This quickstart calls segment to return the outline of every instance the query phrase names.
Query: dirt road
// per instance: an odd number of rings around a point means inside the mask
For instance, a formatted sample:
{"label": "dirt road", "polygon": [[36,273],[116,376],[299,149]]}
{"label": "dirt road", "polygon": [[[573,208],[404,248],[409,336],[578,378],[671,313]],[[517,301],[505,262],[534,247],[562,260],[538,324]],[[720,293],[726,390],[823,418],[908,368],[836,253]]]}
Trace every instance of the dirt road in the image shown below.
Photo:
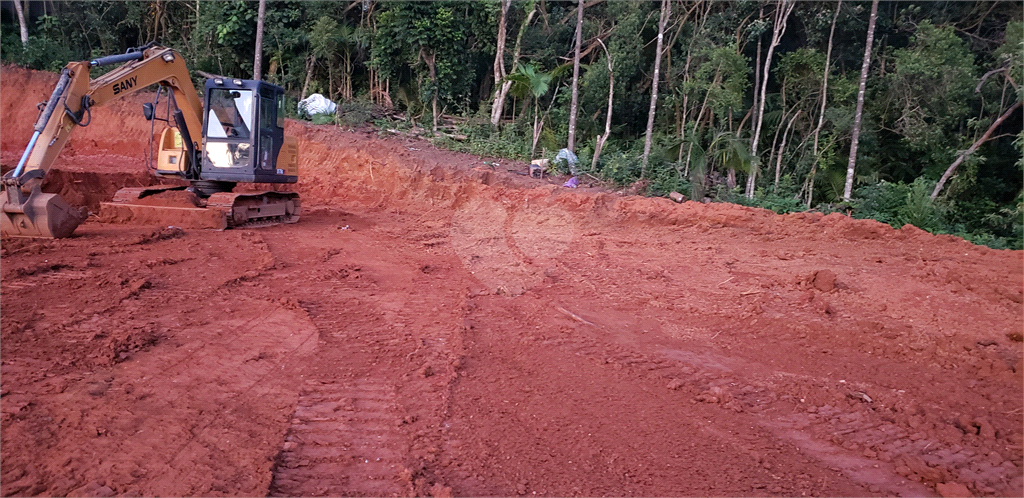
{"label": "dirt road", "polygon": [[[834,215],[774,213],[724,204],[676,203],[584,188],[574,191],[506,171],[526,166],[437,150],[426,143],[289,121],[288,132],[300,137],[303,217],[299,224],[225,232],[87,222],[68,240],[3,239],[0,279],[2,359],[0,492],[4,495],[330,495],[341,496],[564,495],[880,496],[889,495],[1022,495],[1024,267],[1021,251],[994,251],[953,238]],[[146,95],[95,111],[92,126],[79,130],[46,187],[76,204],[96,207],[119,187],[148,182],[142,162],[149,129],[138,110]],[[53,76],[3,67],[1,163],[9,168],[26,144],[37,101],[46,100]]]}

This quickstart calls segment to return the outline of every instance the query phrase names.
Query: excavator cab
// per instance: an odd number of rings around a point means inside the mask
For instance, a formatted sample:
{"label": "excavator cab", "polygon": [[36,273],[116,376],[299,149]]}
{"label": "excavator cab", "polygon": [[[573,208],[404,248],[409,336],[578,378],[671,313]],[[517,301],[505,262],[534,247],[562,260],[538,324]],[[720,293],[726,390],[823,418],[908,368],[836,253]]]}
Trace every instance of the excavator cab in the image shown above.
{"label": "excavator cab", "polygon": [[[203,142],[198,180],[205,184],[264,183],[294,183],[298,180],[297,155],[297,140],[284,134],[284,88],[261,81],[219,78],[212,78],[207,81],[204,89]],[[157,174],[185,176],[187,166],[186,151],[178,128],[170,127],[163,131],[159,140],[157,164]]]}
{"label": "excavator cab", "polygon": [[219,78],[207,80],[205,87],[204,142],[201,179],[208,181],[259,183],[293,183],[297,181],[296,150],[285,143],[284,128],[283,88],[261,81]]}

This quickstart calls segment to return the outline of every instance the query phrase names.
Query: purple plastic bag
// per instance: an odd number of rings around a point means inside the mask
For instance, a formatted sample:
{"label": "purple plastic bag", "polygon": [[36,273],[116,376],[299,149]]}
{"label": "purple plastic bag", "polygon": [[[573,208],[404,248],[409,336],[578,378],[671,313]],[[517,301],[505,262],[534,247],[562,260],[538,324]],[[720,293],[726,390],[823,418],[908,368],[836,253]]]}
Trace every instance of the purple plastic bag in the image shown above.
{"label": "purple plastic bag", "polygon": [[579,182],[578,181],[577,177],[573,176],[575,177],[572,177],[562,185],[563,187],[570,188],[577,188]]}

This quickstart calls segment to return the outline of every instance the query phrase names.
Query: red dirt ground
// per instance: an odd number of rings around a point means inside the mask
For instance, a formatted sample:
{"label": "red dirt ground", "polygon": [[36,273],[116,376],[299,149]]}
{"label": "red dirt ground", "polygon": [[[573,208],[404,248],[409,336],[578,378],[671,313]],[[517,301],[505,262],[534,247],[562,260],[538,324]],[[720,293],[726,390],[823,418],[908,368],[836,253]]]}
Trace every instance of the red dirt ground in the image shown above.
{"label": "red dirt ground", "polygon": [[[835,215],[774,213],[732,205],[669,201],[590,189],[562,190],[557,179],[539,180],[506,172],[527,166],[454,153],[418,141],[289,121],[288,132],[300,138],[302,219],[298,224],[223,232],[85,222],[69,240],[2,240],[2,359],[0,492],[6,495],[324,495],[369,496],[453,495],[990,496],[1022,496],[1024,263],[1021,252],[990,250],[956,238]],[[149,128],[138,108],[152,96],[136,96],[94,111],[93,125],[77,132],[46,185],[74,204],[95,208],[118,188],[149,183],[143,164]],[[54,76],[3,67],[0,161],[9,169],[27,143],[38,102],[46,99]]]}

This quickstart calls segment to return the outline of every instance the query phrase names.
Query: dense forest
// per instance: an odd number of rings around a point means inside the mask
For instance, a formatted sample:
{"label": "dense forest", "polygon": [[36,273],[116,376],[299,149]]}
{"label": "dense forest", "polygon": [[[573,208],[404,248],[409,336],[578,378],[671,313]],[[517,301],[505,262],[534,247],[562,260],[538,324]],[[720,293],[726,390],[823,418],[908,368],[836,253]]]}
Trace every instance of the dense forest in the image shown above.
{"label": "dense forest", "polygon": [[[951,233],[995,248],[1022,248],[1024,170],[1022,120],[1024,33],[1021,2],[738,1],[686,0],[631,1],[609,0],[376,1],[372,0],[311,2],[266,0],[260,78],[284,86],[293,102],[318,92],[340,103],[331,121],[345,127],[376,120],[383,127],[432,131],[438,146],[513,159],[551,158],[563,147],[575,151],[586,174],[621,186],[641,181],[650,196],[679,191],[693,198],[741,203],[786,212],[812,209],[877,219],[897,227],[909,223],[935,233]],[[4,62],[55,71],[69,61],[117,53],[154,41],[180,50],[194,72],[252,78],[260,3],[256,1],[3,1],[0,53]]]}

